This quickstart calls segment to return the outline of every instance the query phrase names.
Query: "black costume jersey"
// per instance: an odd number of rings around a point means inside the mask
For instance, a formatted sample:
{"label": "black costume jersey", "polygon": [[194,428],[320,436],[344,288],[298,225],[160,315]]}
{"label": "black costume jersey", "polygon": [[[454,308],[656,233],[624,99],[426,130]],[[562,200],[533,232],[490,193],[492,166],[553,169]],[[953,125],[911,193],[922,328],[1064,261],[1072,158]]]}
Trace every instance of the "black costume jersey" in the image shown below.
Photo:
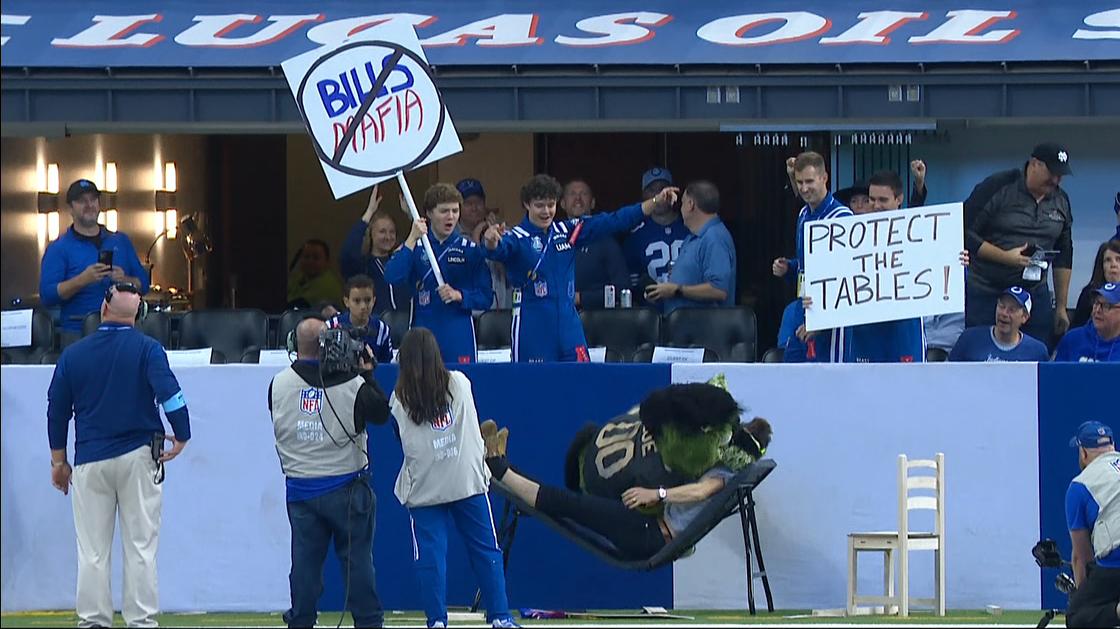
{"label": "black costume jersey", "polygon": [[636,412],[618,417],[603,426],[581,450],[582,490],[588,494],[609,498],[620,498],[625,491],[632,487],[670,487],[690,483],[692,479],[666,469],[652,436],[643,425]]}

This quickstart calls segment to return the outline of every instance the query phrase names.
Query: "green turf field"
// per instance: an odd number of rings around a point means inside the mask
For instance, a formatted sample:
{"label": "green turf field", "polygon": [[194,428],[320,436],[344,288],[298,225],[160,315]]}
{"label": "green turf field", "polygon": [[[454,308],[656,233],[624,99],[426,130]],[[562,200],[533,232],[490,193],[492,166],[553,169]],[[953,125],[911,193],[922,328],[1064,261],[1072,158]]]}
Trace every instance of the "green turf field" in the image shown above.
{"label": "green turf field", "polygon": [[[895,625],[903,624],[922,625],[936,624],[950,626],[973,625],[997,625],[1034,627],[1041,616],[1041,611],[1004,611],[1000,616],[993,616],[981,611],[952,611],[944,618],[935,617],[927,613],[918,613],[905,620],[893,616],[879,617],[862,616],[850,618],[822,617],[805,617],[809,610],[794,610],[778,611],[773,614],[761,613],[753,617],[742,611],[697,611],[677,610],[674,614],[695,617],[692,621],[677,619],[618,619],[518,620],[523,626],[614,626],[675,627],[686,625]],[[160,614],[159,623],[164,627],[283,627],[282,616],[278,613],[244,613]],[[5,613],[0,616],[0,624],[4,627],[76,627],[77,619],[71,611],[59,612],[33,612]],[[424,627],[422,614],[415,612],[397,613],[386,615],[386,627]],[[319,627],[334,627],[339,621],[338,613],[322,613],[319,619]],[[478,622],[452,622],[452,626],[486,626]],[[1051,623],[1051,627],[1064,626],[1060,617]],[[347,615],[343,620],[342,627],[353,627]],[[114,624],[119,627],[124,626],[119,614]]]}

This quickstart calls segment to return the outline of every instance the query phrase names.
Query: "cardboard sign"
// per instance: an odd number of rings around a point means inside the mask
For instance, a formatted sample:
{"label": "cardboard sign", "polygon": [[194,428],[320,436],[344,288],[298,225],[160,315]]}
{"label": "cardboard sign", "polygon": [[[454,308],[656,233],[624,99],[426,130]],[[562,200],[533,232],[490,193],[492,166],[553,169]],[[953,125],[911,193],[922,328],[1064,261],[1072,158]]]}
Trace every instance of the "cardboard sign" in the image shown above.
{"label": "cardboard sign", "polygon": [[259,353],[259,364],[264,365],[286,367],[290,366],[295,359],[295,354],[290,355],[286,349],[275,349],[273,350],[261,350]]}
{"label": "cardboard sign", "polygon": [[812,298],[812,306],[806,309],[806,329],[810,331],[964,311],[964,270],[958,259],[963,248],[963,207],[961,202],[893,211],[887,211],[805,223],[803,234],[805,261],[804,296]]}
{"label": "cardboard sign", "polygon": [[170,350],[166,352],[170,368],[192,366],[202,366],[211,364],[212,355],[213,349],[209,348],[190,349],[184,350]]}
{"label": "cardboard sign", "polygon": [[512,362],[512,348],[500,348],[502,349],[477,350],[477,363],[508,363]]}
{"label": "cardboard sign", "polygon": [[13,347],[29,347],[32,342],[32,332],[33,310],[29,309],[3,311],[0,315],[0,346],[6,348]]}
{"label": "cardboard sign", "polygon": [[702,363],[704,356],[704,348],[684,348],[655,346],[651,362],[656,363]]}
{"label": "cardboard sign", "polygon": [[462,150],[457,134],[413,28],[408,25],[392,21],[364,31],[339,43],[307,52],[283,62],[282,67],[333,194],[337,199],[409,170],[422,166]]}

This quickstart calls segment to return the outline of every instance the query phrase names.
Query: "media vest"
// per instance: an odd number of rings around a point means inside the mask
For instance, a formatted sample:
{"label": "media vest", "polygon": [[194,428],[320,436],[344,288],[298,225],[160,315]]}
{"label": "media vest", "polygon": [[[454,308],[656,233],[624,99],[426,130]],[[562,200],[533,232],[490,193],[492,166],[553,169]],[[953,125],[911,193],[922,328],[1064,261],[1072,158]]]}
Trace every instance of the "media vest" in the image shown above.
{"label": "media vest", "polygon": [[1092,529],[1092,540],[1095,558],[1101,558],[1120,546],[1120,452],[1112,452],[1097,457],[1073,480],[1084,485],[1100,508]]}
{"label": "media vest", "polygon": [[355,434],[354,410],[358,392],[365,381],[357,376],[345,382],[325,389],[313,386],[300,377],[291,367],[275,375],[272,384],[272,415],[277,451],[285,476],[293,478],[315,478],[346,475],[360,470],[366,465],[365,454],[367,438],[365,432]]}

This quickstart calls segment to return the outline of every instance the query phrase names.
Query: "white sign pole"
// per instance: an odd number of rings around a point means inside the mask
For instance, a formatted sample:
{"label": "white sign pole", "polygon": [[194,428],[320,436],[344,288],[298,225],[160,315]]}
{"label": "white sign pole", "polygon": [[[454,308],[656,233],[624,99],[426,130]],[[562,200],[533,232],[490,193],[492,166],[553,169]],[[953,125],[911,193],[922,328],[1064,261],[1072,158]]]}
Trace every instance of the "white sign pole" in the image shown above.
{"label": "white sign pole", "polygon": [[[396,174],[396,178],[401,188],[402,194],[405,199],[409,211],[414,221],[421,218],[415,205],[413,197],[403,172],[399,170]],[[445,283],[435,255],[429,240],[426,236],[420,238],[430,263],[433,274],[437,280],[438,286],[442,287]]]}

